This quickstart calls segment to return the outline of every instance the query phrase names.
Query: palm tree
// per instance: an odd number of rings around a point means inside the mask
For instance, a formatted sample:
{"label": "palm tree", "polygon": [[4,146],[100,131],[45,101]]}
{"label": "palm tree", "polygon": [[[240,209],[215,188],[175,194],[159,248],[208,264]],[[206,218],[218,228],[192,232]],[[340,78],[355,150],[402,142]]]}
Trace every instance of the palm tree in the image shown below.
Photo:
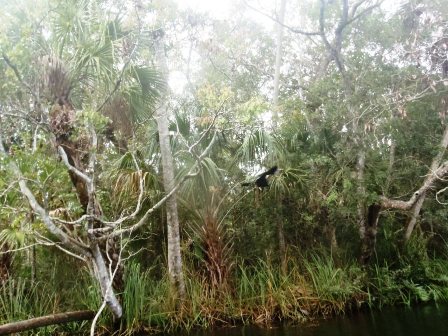
{"label": "palm tree", "polygon": [[[274,200],[275,204],[282,204],[288,196],[295,188],[299,188],[306,183],[306,176],[301,169],[289,167],[288,158],[287,142],[280,136],[276,136],[262,128],[259,128],[248,132],[243,140],[241,145],[237,152],[236,160],[242,166],[252,170],[256,167],[264,166],[265,167],[278,166],[282,172],[269,181],[270,186],[269,193],[273,195],[269,198]],[[276,224],[279,252],[282,272],[285,274],[287,270],[287,250],[282,217],[278,213],[275,220]],[[258,192],[256,187],[253,192]],[[276,208],[280,209],[283,207],[279,206]]]}
{"label": "palm tree", "polygon": [[[50,232],[67,244],[70,250],[90,264],[101,286],[103,296],[117,318],[121,317],[121,306],[109,288],[112,279],[117,290],[123,285],[120,262],[119,239],[99,239],[89,231],[102,228],[102,219],[109,214],[104,214],[94,181],[99,177],[95,172],[98,161],[97,152],[108,147],[107,143],[115,143],[118,152],[126,149],[126,143],[133,131],[131,117],[148,116],[162,86],[157,72],[140,64],[140,41],[143,37],[139,28],[124,30],[121,24],[122,13],[113,13],[117,8],[105,8],[105,3],[87,0],[62,3],[50,11],[41,23],[41,32],[50,32],[45,36],[37,34],[32,51],[38,71],[30,71],[27,64],[22,64],[20,69],[5,54],[4,58],[34,105],[34,112],[40,121],[48,125],[46,134],[40,136],[49,138],[53,143],[66,167],[83,212],[87,217],[86,232],[82,238],[74,237],[60,228],[28,186],[18,165],[12,160],[9,167],[19,181],[22,193],[26,196],[34,211],[38,213]],[[2,145],[0,150],[6,154]],[[109,269],[115,270],[113,275]]]}

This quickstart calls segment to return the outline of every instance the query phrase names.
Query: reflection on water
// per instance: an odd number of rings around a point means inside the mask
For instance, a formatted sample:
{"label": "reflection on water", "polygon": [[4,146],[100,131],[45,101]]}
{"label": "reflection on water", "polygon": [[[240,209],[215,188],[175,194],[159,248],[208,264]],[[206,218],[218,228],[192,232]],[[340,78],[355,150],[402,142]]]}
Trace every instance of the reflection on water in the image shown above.
{"label": "reflection on water", "polygon": [[[188,334],[191,336],[423,336],[444,336],[448,335],[448,305],[439,305],[438,307],[431,305],[418,307],[408,308],[386,308],[381,311],[358,313],[349,316],[323,321],[316,326],[308,327],[300,326],[282,326],[269,329],[251,326],[247,327],[226,328],[207,331],[199,331]],[[176,336],[183,336],[181,333]]]}

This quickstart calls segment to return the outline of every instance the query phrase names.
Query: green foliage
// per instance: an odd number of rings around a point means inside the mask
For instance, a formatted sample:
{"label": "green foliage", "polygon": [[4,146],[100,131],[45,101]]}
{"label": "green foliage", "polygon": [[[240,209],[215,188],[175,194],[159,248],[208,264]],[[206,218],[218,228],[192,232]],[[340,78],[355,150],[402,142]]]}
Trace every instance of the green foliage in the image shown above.
{"label": "green foliage", "polygon": [[[433,190],[429,191],[415,231],[406,246],[401,241],[409,213],[383,210],[380,217],[374,263],[363,270],[355,262],[339,260],[345,254],[350,261],[358,258],[360,213],[384,196],[405,201],[421,186],[438,151],[446,121],[446,84],[437,59],[438,43],[446,39],[446,7],[443,1],[424,1],[424,16],[413,2],[405,3],[397,14],[365,9],[366,3],[359,3],[359,18],[342,27],[340,55],[320,44],[318,39],[303,39],[286,31],[279,107],[270,106],[275,44],[271,33],[242,14],[227,20],[217,20],[193,13],[179,13],[173,4],[134,4],[132,10],[116,1],[7,1],[0,16],[0,46],[4,61],[0,62],[1,134],[10,158],[0,157],[0,248],[17,249],[35,243],[35,236],[48,237],[40,218],[34,218],[6,164],[9,159],[16,160],[37,200],[49,211],[62,208],[71,220],[83,214],[69,174],[52,146],[54,135],[47,120],[53,104],[67,103],[77,113],[69,138],[85,144],[74,149],[83,154],[83,165],[90,150],[89,126],[95,127],[99,141],[95,181],[105,218],[116,218],[133,212],[140,195],[140,176],[144,180],[142,210],[133,220],[163,197],[160,180],[161,173],[159,139],[153,113],[162,93],[169,92],[164,76],[152,67],[154,26],[165,25],[169,63],[173,71],[184,71],[187,82],[183,94],[163,101],[172,109],[170,136],[178,182],[197,164],[198,174],[177,190],[183,231],[182,248],[188,259],[187,274],[188,301],[178,310],[160,256],[166,254],[164,209],[160,209],[132,238],[130,253],[138,249],[145,251],[140,264],[133,261],[127,265],[123,298],[125,327],[132,331],[168,331],[225,323],[266,323],[286,319],[301,321],[311,315],[340,313],[369,301],[370,306],[448,300],[446,205],[435,201]],[[102,301],[94,278],[72,273],[72,264],[51,249],[37,249],[37,278],[50,277],[49,284],[31,281],[31,266],[22,250],[7,255],[14,261],[0,293],[2,322],[80,305],[96,310]],[[241,188],[241,183],[274,164],[280,168],[279,174],[269,178],[269,189]],[[339,2],[321,2],[326,6],[324,27],[330,44],[342,12]],[[308,27],[319,27],[320,2],[301,3],[301,22]],[[284,229],[289,270],[279,272],[279,223]],[[79,227],[70,228],[57,224],[80,240],[85,239]],[[364,152],[367,162],[360,177],[357,159]],[[275,128],[269,115],[278,107],[281,118]],[[212,143],[208,156],[198,162],[197,157]],[[432,189],[440,190],[445,187],[442,178]],[[105,315],[99,323],[106,326],[111,316]],[[113,138],[127,142],[121,150]],[[303,257],[306,251],[324,250]],[[192,48],[185,56],[186,43]],[[224,274],[225,281],[215,280]]]}

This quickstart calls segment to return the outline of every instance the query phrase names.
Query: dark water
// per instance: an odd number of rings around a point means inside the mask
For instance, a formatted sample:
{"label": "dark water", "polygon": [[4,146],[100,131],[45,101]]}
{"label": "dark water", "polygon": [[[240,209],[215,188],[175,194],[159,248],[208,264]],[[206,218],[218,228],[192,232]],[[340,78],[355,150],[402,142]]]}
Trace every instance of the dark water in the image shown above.
{"label": "dark water", "polygon": [[252,327],[241,327],[217,329],[206,331],[199,331],[188,334],[191,336],[440,336],[448,336],[448,305],[429,305],[410,308],[386,308],[381,311],[357,313],[352,315],[319,322],[317,326],[281,326],[269,329],[251,326]]}

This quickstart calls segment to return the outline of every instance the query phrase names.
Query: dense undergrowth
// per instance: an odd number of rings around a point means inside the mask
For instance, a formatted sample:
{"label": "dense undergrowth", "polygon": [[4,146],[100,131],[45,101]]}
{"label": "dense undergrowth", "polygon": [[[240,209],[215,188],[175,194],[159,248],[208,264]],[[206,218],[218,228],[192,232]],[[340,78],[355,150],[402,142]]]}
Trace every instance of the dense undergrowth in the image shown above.
{"label": "dense undergrowth", "polygon": [[[203,273],[186,269],[188,299],[179,308],[171,297],[168,279],[152,269],[142,270],[138,263],[128,263],[124,291],[121,296],[124,309],[122,328],[126,333],[189,330],[193,328],[241,324],[262,324],[266,325],[288,321],[294,323],[299,323],[363,308],[380,308],[387,305],[409,305],[420,302],[439,302],[448,301],[448,264],[446,260],[425,258],[413,261],[402,257],[395,263],[379,263],[362,270],[355,261],[334,258],[325,254],[314,254],[298,259],[289,258],[288,273],[282,275],[276,263],[260,260],[249,266],[235,266],[232,276],[227,282],[219,286],[211,286]],[[58,312],[79,309],[97,309],[100,304],[100,297],[96,288],[85,272],[78,282],[65,287],[61,283],[55,284],[56,274],[46,281],[32,282],[23,278],[10,279],[0,287],[0,315],[2,323]],[[43,328],[34,331],[35,334],[70,334],[74,331],[88,330],[90,321]],[[108,328],[112,323],[110,316],[104,313],[99,323],[99,330],[108,333]]]}

